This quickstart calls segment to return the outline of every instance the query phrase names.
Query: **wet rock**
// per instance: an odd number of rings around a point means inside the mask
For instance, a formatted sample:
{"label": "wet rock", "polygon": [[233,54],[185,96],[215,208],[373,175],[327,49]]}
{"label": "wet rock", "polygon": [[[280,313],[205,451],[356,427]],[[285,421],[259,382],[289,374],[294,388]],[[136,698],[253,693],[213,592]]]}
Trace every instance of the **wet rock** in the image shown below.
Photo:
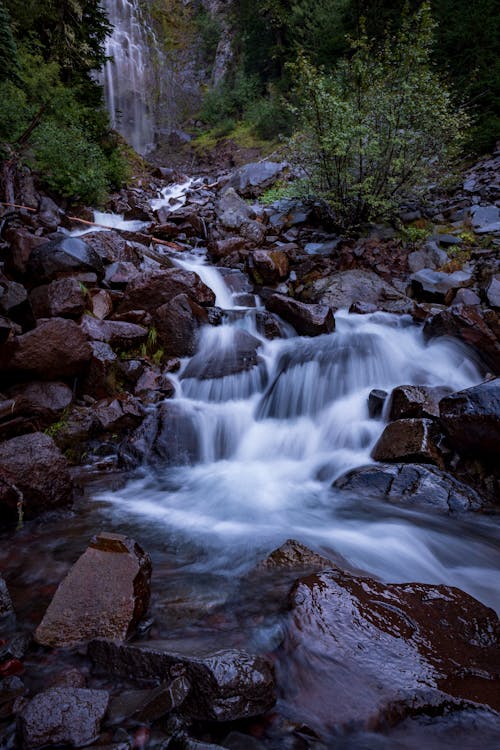
{"label": "wet rock", "polygon": [[388,462],[401,462],[432,463],[444,468],[443,453],[441,446],[441,435],[439,429],[434,421],[430,419],[399,419],[388,424],[372,451],[372,458],[377,461]]}
{"label": "wet rock", "polygon": [[54,318],[41,322],[36,328],[16,338],[4,361],[6,371],[15,374],[48,380],[77,376],[83,372],[91,357],[91,349],[84,334],[75,322],[64,318]]}
{"label": "wet rock", "polygon": [[149,557],[135,541],[118,534],[100,533],[91,542],[88,548],[72,567],[58,588],[35,634],[35,639],[39,644],[55,647],[65,647],[87,642],[94,638],[108,638],[120,641],[125,639],[133,630],[146,611],[149,603],[150,592],[151,562]]}
{"label": "wet rock", "polygon": [[397,313],[411,313],[414,304],[407,297],[385,281],[372,271],[356,270],[351,270],[330,275],[308,283],[302,296],[308,301],[320,303],[329,307],[333,310],[342,309],[349,309],[352,303],[361,300],[365,303],[370,303],[376,306],[378,310]]}
{"label": "wet rock", "polygon": [[180,357],[189,356],[195,353],[198,333],[200,326],[208,321],[206,310],[198,305],[186,294],[182,293],[177,295],[167,303],[158,307],[154,314],[154,318],[160,344],[167,355]]}
{"label": "wet rock", "polygon": [[19,738],[25,750],[34,750],[41,747],[62,745],[74,747],[80,747],[89,744],[98,738],[101,724],[107,709],[109,697],[107,691],[72,688],[53,688],[38,694],[24,707],[18,717],[18,726]]}
{"label": "wet rock", "polygon": [[[16,324],[5,316],[0,315],[0,347],[11,339],[17,334],[21,333],[22,329]],[[0,354],[1,356],[1,349]]]}
{"label": "wet rock", "polygon": [[[73,498],[73,488],[66,460],[55,444],[52,438],[43,433],[36,432],[10,439],[0,444],[0,477],[19,492],[22,500],[24,516],[29,518],[43,511],[70,503]],[[18,516],[17,507],[18,493],[12,498],[17,504],[0,504],[0,517],[8,521],[16,520]]]}
{"label": "wet rock", "polygon": [[466,344],[476,349],[487,367],[495,374],[500,374],[500,321],[497,313],[491,310],[483,310],[476,306],[457,305],[439,312],[424,324],[424,336],[428,339],[443,336],[449,336],[458,337]]}
{"label": "wet rock", "polygon": [[447,253],[437,245],[437,243],[431,240],[426,243],[423,247],[418,250],[414,251],[408,255],[408,265],[411,272],[415,273],[425,268],[429,268],[434,270],[446,264],[449,259]]}
{"label": "wet rock", "polygon": [[90,272],[95,273],[98,279],[102,279],[104,275],[104,270],[102,262],[98,254],[81,239],[73,237],[67,237],[54,240],[34,248],[30,256],[27,266],[27,273],[39,283],[49,282],[59,277],[70,275],[77,271]]}
{"label": "wet rock", "polygon": [[19,325],[24,329],[32,328],[35,324],[35,321],[30,303],[28,299],[28,295],[23,285],[13,281],[8,280],[0,274],[0,314],[3,314]]}
{"label": "wet rock", "polygon": [[204,350],[195,355],[187,365],[182,375],[182,379],[190,378],[205,379],[214,379],[243,372],[251,369],[259,363],[258,350],[262,345],[260,340],[243,330],[235,329],[229,346],[214,347],[210,353]]}
{"label": "wet rock", "polygon": [[245,239],[239,236],[229,237],[218,240],[210,244],[209,250],[212,257],[218,260],[221,259],[245,249],[247,242]]}
{"label": "wet rock", "polygon": [[161,372],[157,370],[150,369],[146,369],[139,378],[136,384],[135,391],[136,395],[143,397],[147,394],[155,391],[159,397],[168,398],[172,397],[175,392],[175,387],[172,381]]}
{"label": "wet rock", "polygon": [[239,197],[233,188],[229,187],[223,193],[217,205],[217,216],[220,223],[226,230],[237,230],[241,236],[257,245],[261,244],[265,236],[265,227],[257,220],[255,211]]}
{"label": "wet rock", "polygon": [[47,196],[42,196],[40,199],[38,209],[38,219],[44,227],[53,232],[57,230],[61,223],[63,212],[51,198]]}
{"label": "wet rock", "polygon": [[123,289],[133,280],[140,275],[140,271],[138,269],[133,263],[124,261],[116,261],[106,268],[105,276],[105,280],[109,287],[117,289]]}
{"label": "wet rock", "polygon": [[129,394],[112,399],[105,399],[97,403],[94,407],[94,415],[100,425],[101,429],[105,431],[120,431],[135,427],[141,422],[144,415],[144,411],[140,401]]}
{"label": "wet rock", "polygon": [[183,712],[197,720],[231,721],[262,714],[274,705],[275,699],[274,673],[271,664],[263,657],[250,655],[243,651],[228,649],[212,652],[190,641],[169,641],[150,641],[143,644],[118,644],[107,641],[94,641],[89,646],[89,654],[93,661],[111,673],[126,675],[134,674],[144,678],[167,680],[181,666],[193,689],[182,706]]}
{"label": "wet rock", "polygon": [[202,306],[213,306],[215,302],[215,294],[201,280],[197,274],[177,268],[172,269],[143,272],[136,277],[127,285],[125,297],[119,308],[120,312],[140,309],[154,313],[162,304],[169,303],[179,294],[185,294],[198,304]]}
{"label": "wet rock", "polygon": [[155,721],[177,709],[182,705],[191,690],[191,685],[185,676],[181,675],[170,681],[165,682],[153,689],[130,691],[122,694],[112,701],[109,710],[109,719],[112,724],[131,718],[138,722],[150,722]]}
{"label": "wet rock", "polygon": [[458,705],[465,700],[486,704],[496,709],[499,705],[498,654],[499,622],[494,612],[460,590],[449,587],[414,583],[402,584],[383,584],[368,578],[349,575],[339,570],[329,570],[299,580],[291,594],[291,620],[285,644],[286,664],[281,665],[285,700],[296,720],[302,719],[313,730],[377,729],[417,712],[434,714],[451,703]]}
{"label": "wet rock", "polygon": [[439,404],[441,422],[452,446],[461,454],[466,456],[471,454],[483,457],[498,457],[500,442],[500,377],[488,382],[481,383],[477,386],[446,396]]}
{"label": "wet rock", "polygon": [[5,419],[0,420],[0,435],[5,435],[5,430],[9,430],[9,421],[15,419],[20,432],[31,431],[34,427],[41,429],[59,418],[62,413],[70,406],[73,400],[73,391],[63,382],[47,382],[35,381],[26,384],[22,384],[10,387],[5,392],[8,398],[13,402]]}
{"label": "wet rock", "polygon": [[388,394],[386,391],[378,389],[373,389],[370,393],[368,397],[368,407],[369,417],[373,419],[381,416],[383,411],[386,400],[387,400]]}
{"label": "wet rock", "polygon": [[43,285],[32,290],[30,294],[30,300],[33,311],[37,318],[60,317],[77,318],[83,313],[86,303],[86,295],[82,286],[76,279],[69,277],[53,281],[47,285]]}
{"label": "wet rock", "polygon": [[445,273],[432,270],[427,267],[411,275],[411,283],[413,295],[422,301],[444,303],[452,298],[455,291],[461,288],[470,286],[473,280],[472,273],[468,271],[456,271],[452,273]]}
{"label": "wet rock", "polygon": [[13,608],[12,603],[8,589],[5,581],[0,575],[0,618],[13,614]]}
{"label": "wet rock", "polygon": [[47,243],[46,238],[35,235],[28,231],[24,228],[12,227],[5,232],[6,239],[10,244],[9,254],[6,263],[6,267],[9,272],[15,274],[22,274],[26,273],[28,261],[33,250],[38,247]]}
{"label": "wet rock", "polygon": [[231,177],[228,186],[235,189],[236,192],[245,197],[256,197],[260,195],[278,179],[282,175],[289,165],[285,162],[275,162],[267,160],[250,163],[239,168]]}
{"label": "wet rock", "polygon": [[273,294],[269,299],[266,306],[272,312],[277,314],[294,327],[299,335],[310,336],[315,336],[333,332],[335,328],[335,320],[332,312],[328,306],[321,304],[307,304],[290,298],[280,294]]}
{"label": "wet rock", "polygon": [[90,341],[92,353],[91,359],[82,382],[82,389],[86,395],[90,396],[96,399],[102,399],[107,397],[116,393],[118,386],[118,381],[117,374],[119,371],[119,362],[118,357],[107,343],[100,341]]}
{"label": "wet rock", "polygon": [[84,315],[81,322],[80,326],[86,337],[90,340],[108,343],[111,347],[115,347],[125,349],[137,347],[146,340],[148,333],[147,329],[133,323],[110,320],[100,320],[88,315]]}
{"label": "wet rock", "polygon": [[484,504],[482,498],[470,487],[457,480],[451,475],[433,466],[426,464],[375,464],[353,469],[336,479],[332,486],[336,489],[359,495],[360,498],[367,498],[412,506],[428,506],[444,513],[477,510]]}
{"label": "wet rock", "polygon": [[349,313],[360,314],[371,314],[377,312],[377,306],[371,303],[366,303],[362,301],[357,301],[352,303],[349,309]]}
{"label": "wet rock", "polygon": [[65,454],[72,463],[78,463],[86,451],[87,442],[95,436],[99,429],[100,425],[95,415],[92,407],[79,406],[73,408],[60,425],[54,435],[54,441],[57,445]]}
{"label": "wet rock", "polygon": [[335,566],[332,561],[315,552],[296,540],[292,539],[288,539],[285,543],[278,548],[272,551],[269,555],[256,566],[255,571],[294,570],[306,571],[321,570]]}
{"label": "wet rock", "polygon": [[[278,338],[283,338],[285,335],[285,327],[279,317],[266,311],[257,310],[255,314],[255,321],[257,332],[261,335],[270,340]],[[237,302],[236,297],[234,302]]]}
{"label": "wet rock", "polygon": [[138,264],[139,259],[137,254],[127,241],[120,233],[113,231],[103,231],[89,233],[85,235],[85,243],[93,249],[100,257],[104,263],[110,264],[122,261],[129,263]]}
{"label": "wet rock", "polygon": [[286,279],[289,273],[289,264],[286,254],[277,250],[255,250],[251,255],[249,259],[249,267],[254,281],[258,284],[275,284],[284,279]]}
{"label": "wet rock", "polygon": [[109,293],[102,289],[94,289],[89,291],[90,307],[92,314],[97,320],[103,320],[109,317],[113,311],[113,302]]}
{"label": "wet rock", "polygon": [[409,418],[429,417],[430,418],[439,417],[439,401],[453,391],[446,387],[433,387],[409,385],[403,385],[393,389],[390,397],[388,419],[390,421]]}

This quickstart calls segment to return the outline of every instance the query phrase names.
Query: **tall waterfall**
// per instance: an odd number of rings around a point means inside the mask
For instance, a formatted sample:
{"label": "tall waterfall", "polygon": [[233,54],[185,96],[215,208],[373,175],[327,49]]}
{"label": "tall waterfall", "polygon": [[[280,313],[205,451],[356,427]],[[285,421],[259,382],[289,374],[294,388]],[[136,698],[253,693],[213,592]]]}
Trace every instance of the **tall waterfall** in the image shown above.
{"label": "tall waterfall", "polygon": [[105,50],[109,59],[101,76],[107,109],[110,115],[112,127],[119,131],[137,152],[144,154],[154,145],[156,122],[156,102],[159,96],[159,82],[158,69],[160,58],[153,31],[141,9],[139,0],[105,0],[103,4],[109,20],[113,27],[113,31],[106,41]]}

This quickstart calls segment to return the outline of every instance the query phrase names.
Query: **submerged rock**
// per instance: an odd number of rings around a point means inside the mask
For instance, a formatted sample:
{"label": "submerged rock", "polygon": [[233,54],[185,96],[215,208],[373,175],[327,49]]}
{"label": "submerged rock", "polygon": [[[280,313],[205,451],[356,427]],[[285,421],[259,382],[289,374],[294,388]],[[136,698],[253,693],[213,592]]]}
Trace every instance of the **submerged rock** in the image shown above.
{"label": "submerged rock", "polygon": [[482,498],[470,487],[457,480],[451,475],[431,465],[399,463],[395,464],[374,464],[352,469],[335,480],[333,488],[356,494],[360,497],[382,501],[387,501],[410,506],[428,506],[447,513],[460,511],[477,510],[483,505]]}
{"label": "submerged rock", "polygon": [[107,691],[76,688],[53,688],[37,694],[22,710],[18,717],[18,734],[24,750],[34,750],[41,747],[62,745],[76,747],[88,745],[98,738],[101,724],[107,709],[109,697]]}
{"label": "submerged rock", "polygon": [[253,656],[243,651],[231,649],[212,651],[201,648],[193,642],[168,640],[133,644],[119,644],[108,641],[94,641],[89,646],[89,655],[98,665],[115,674],[133,676],[140,679],[149,678],[168,680],[182,668],[193,688],[183,704],[183,712],[196,720],[231,721],[261,714],[272,708],[276,699],[273,667],[268,660],[260,656]]}
{"label": "submerged rock", "polygon": [[146,611],[149,603],[150,592],[151,562],[149,557],[135,541],[118,534],[100,533],[93,540],[85,552],[76,562],[59,586],[35,634],[35,640],[42,645],[57,647],[65,647],[87,642],[94,638],[106,638],[124,640],[137,624]]}
{"label": "submerged rock", "polygon": [[433,715],[441,707],[466,701],[488,705],[497,710],[500,705],[500,681],[498,677],[499,622],[495,612],[456,588],[413,583],[403,584],[383,584],[368,578],[349,575],[339,570],[328,570],[299,580],[291,593],[291,620],[285,644],[286,662],[282,663],[281,681],[284,687],[284,699],[296,716],[314,730],[326,727],[332,732],[355,728],[376,729],[398,721],[416,711]]}

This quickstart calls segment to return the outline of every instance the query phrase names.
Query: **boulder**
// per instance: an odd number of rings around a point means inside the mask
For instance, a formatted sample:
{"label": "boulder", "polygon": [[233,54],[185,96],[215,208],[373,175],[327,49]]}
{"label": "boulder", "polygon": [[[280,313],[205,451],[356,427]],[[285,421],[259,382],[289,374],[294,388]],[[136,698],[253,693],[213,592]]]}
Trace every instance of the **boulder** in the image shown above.
{"label": "boulder", "polygon": [[495,205],[487,205],[483,206],[478,205],[471,207],[471,221],[473,229],[476,234],[495,234],[500,233],[500,209]]}
{"label": "boulder", "polygon": [[211,256],[218,260],[238,252],[246,248],[247,243],[245,239],[240,236],[233,237],[229,237],[218,240],[210,244],[209,249]]}
{"label": "boulder", "polygon": [[481,497],[470,487],[455,479],[452,475],[428,464],[373,464],[353,469],[336,479],[332,485],[334,489],[345,491],[363,498],[412,506],[426,506],[444,513],[477,510],[484,504]]}
{"label": "boulder", "polygon": [[286,254],[278,250],[256,250],[249,256],[249,267],[255,283],[260,284],[275,284],[284,279],[289,275],[289,264]]}
{"label": "boulder", "polygon": [[35,321],[31,305],[26,290],[23,285],[16,282],[7,280],[0,275],[0,314],[3,314],[10,319],[21,326],[25,330],[34,327]]}
{"label": "boulder", "polygon": [[87,338],[92,341],[99,341],[107,343],[112,347],[123,349],[137,347],[146,340],[148,333],[147,329],[133,323],[110,320],[100,320],[88,315],[84,315],[80,325],[81,329]]}
{"label": "boulder", "polygon": [[391,393],[388,410],[388,417],[389,421],[402,419],[428,417],[430,418],[439,417],[439,403],[442,398],[450,393],[452,389],[445,387],[434,387],[410,385],[402,385],[394,389]]}
{"label": "boulder", "polygon": [[110,288],[123,289],[133,280],[140,275],[140,271],[138,269],[133,263],[125,261],[116,261],[106,268],[105,277],[105,281]]}
{"label": "boulder", "polygon": [[310,549],[298,541],[293,539],[288,539],[285,543],[278,548],[274,550],[263,560],[256,566],[255,570],[260,571],[293,570],[291,571],[319,570],[334,567],[334,563],[330,560]]}
{"label": "boulder", "polygon": [[169,302],[159,306],[154,313],[154,320],[160,344],[166,355],[180,357],[191,356],[195,352],[199,328],[204,323],[208,322],[207,312],[197,304],[185,293],[181,293],[172,298]]}
{"label": "boulder", "polygon": [[86,303],[86,296],[85,291],[80,282],[73,278],[69,277],[56,280],[47,285],[44,285],[34,288],[30,294],[30,300],[33,311],[36,318],[60,317],[77,318],[83,313]]}
{"label": "boulder", "polygon": [[441,434],[436,424],[432,419],[411,419],[399,419],[390,423],[385,427],[384,431],[372,450],[372,458],[377,461],[388,462],[403,462],[428,463],[435,464],[443,468],[444,464],[441,446]]}
{"label": "boulder", "polygon": [[408,256],[408,265],[411,272],[415,273],[425,268],[429,268],[434,270],[446,264],[449,260],[447,253],[442,249],[438,245],[435,241],[430,240],[422,247],[412,252]]}
{"label": "boulder", "polygon": [[424,268],[413,274],[410,278],[413,296],[423,301],[430,302],[446,303],[451,300],[458,289],[470,286],[473,280],[472,273],[468,271],[461,270],[450,273],[439,272],[428,268]]}
{"label": "boulder", "polygon": [[455,305],[450,308],[441,311],[425,322],[424,329],[424,336],[428,339],[444,336],[450,336],[457,337],[477,351],[487,368],[495,374],[500,374],[500,320],[497,312],[490,310],[482,310],[479,306]]}
{"label": "boulder", "polygon": [[500,443],[500,378],[495,379],[447,396],[439,402],[440,419],[452,447],[464,456],[471,454],[482,457],[498,458]]}
{"label": "boulder", "polygon": [[227,649],[212,651],[191,640],[150,641],[136,644],[120,644],[97,639],[89,645],[89,654],[93,661],[108,672],[120,675],[134,675],[139,679],[149,678],[167,681],[183,666],[187,678],[192,686],[192,690],[183,704],[182,711],[193,719],[217,721],[232,721],[259,715],[270,709],[276,701],[273,667],[267,659],[234,649]]}
{"label": "boulder", "polygon": [[383,412],[384,406],[386,402],[388,395],[386,391],[378,389],[374,389],[369,393],[368,400],[368,410],[370,418],[375,419],[381,416]]}
{"label": "boulder", "polygon": [[[6,389],[5,393],[8,399],[12,401],[12,405],[9,410],[8,418],[20,419],[26,429],[19,431],[30,431],[29,426],[33,429],[34,424],[39,430],[54,421],[71,405],[73,398],[73,392],[65,383],[56,382],[33,381],[29,383],[16,385]],[[3,421],[0,430],[0,436],[3,432]]]}
{"label": "boulder", "polygon": [[64,318],[54,318],[41,322],[36,328],[14,339],[13,344],[9,343],[4,368],[9,373],[49,380],[78,376],[83,372],[91,357],[91,348],[83,332],[75,322]]}
{"label": "boulder", "polygon": [[104,269],[101,259],[97,253],[81,239],[73,237],[66,237],[50,241],[33,249],[27,264],[27,272],[33,280],[39,283],[49,282],[62,276],[72,275],[76,272],[90,272],[95,274],[99,280],[104,277]]}
{"label": "boulder", "polygon": [[8,589],[5,581],[0,575],[0,619],[6,616],[13,614],[13,608],[12,603]]}
{"label": "boulder", "polygon": [[262,346],[261,341],[242,329],[235,329],[232,333],[231,346],[214,346],[211,351],[202,350],[190,360],[182,374],[182,379],[195,378],[202,380],[220,378],[228,375],[232,375],[247,371],[259,364],[258,349]]}
{"label": "boulder", "polygon": [[276,182],[278,178],[282,176],[289,165],[285,162],[275,162],[268,160],[263,160],[244,165],[234,172],[229,181],[228,186],[244,197],[256,197],[262,194],[265,190]]}
{"label": "boulder", "polygon": [[291,594],[290,623],[284,646],[282,682],[285,703],[297,722],[304,721],[311,732],[327,730],[329,734],[354,729],[376,730],[417,713],[434,715],[453,705],[459,707],[466,701],[488,705],[497,710],[500,704],[498,666],[499,620],[493,611],[460,590],[451,587],[413,583],[389,584],[330,569],[298,580]]}
{"label": "boulder", "polygon": [[129,394],[124,395],[113,399],[104,399],[96,404],[93,409],[94,415],[102,430],[112,432],[125,430],[137,426],[142,420],[144,416],[144,410],[139,400]]}
{"label": "boulder", "polygon": [[23,227],[12,227],[5,231],[5,238],[10,244],[9,254],[6,260],[6,267],[9,272],[15,274],[23,274],[26,272],[28,261],[33,250],[38,247],[47,243],[47,239],[33,234]]}
{"label": "boulder", "polygon": [[332,312],[329,307],[323,304],[308,304],[301,302],[280,294],[273,294],[268,300],[266,305],[269,310],[277,314],[294,327],[299,335],[308,336],[315,336],[333,332],[335,328],[335,320]]}
{"label": "boulder", "polygon": [[137,254],[126,239],[119,232],[113,231],[98,231],[89,233],[85,235],[85,243],[94,250],[105,264],[110,264],[122,261],[138,264],[139,258]]}
{"label": "boulder", "polygon": [[66,647],[87,642],[95,638],[105,638],[122,641],[129,635],[146,612],[150,596],[151,562],[149,557],[135,541],[119,534],[99,533],[91,542],[88,548],[72,567],[59,586],[40,624],[35,631],[35,640],[42,645],[56,647]]}
{"label": "boulder", "polygon": [[103,289],[94,289],[89,291],[90,307],[93,317],[99,320],[103,320],[109,317],[113,311],[113,302],[110,294]]}
{"label": "boulder", "polygon": [[125,296],[119,307],[120,312],[131,310],[144,310],[154,313],[161,305],[171,302],[178,294],[185,294],[198,304],[202,306],[213,306],[215,302],[215,294],[201,280],[197,274],[179,268],[142,272],[128,283]]}
{"label": "boulder", "polygon": [[241,236],[257,245],[261,244],[265,236],[265,228],[262,223],[256,220],[256,215],[254,210],[238,196],[234,189],[230,187],[223,192],[217,205],[216,212],[219,221],[223,228],[230,230],[237,230]]}
{"label": "boulder", "polygon": [[21,500],[24,517],[30,518],[38,513],[70,503],[73,498],[73,487],[66,460],[50,436],[40,432],[36,432],[10,439],[0,444],[0,476],[5,484],[17,490],[13,497],[10,493],[11,503],[0,505],[0,517],[8,521],[16,520],[18,516],[17,499]]}
{"label": "boulder", "polygon": [[79,747],[91,744],[98,738],[101,724],[108,706],[109,696],[105,690],[92,690],[80,688],[52,688],[35,695],[22,709],[18,716],[18,733],[23,750],[36,750],[37,748],[59,746]]}
{"label": "boulder", "polygon": [[370,303],[376,306],[378,310],[396,313],[410,313],[414,307],[411,300],[385,281],[372,271],[358,270],[348,270],[323,277],[307,284],[302,296],[305,300],[326,305],[334,311],[338,309],[349,309],[352,303],[361,300],[366,303]]}
{"label": "boulder", "polygon": [[496,308],[500,308],[500,275],[498,274],[493,276],[486,290],[486,296],[489,306]]}

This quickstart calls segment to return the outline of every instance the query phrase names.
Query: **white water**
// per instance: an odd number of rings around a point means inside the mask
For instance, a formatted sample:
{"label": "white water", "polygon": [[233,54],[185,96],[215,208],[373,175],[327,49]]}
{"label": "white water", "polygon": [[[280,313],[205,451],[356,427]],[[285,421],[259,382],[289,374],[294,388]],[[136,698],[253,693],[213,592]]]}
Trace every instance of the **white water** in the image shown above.
{"label": "white water", "polygon": [[125,220],[123,214],[118,214],[95,211],[93,213],[93,220],[97,226],[90,226],[83,229],[79,229],[71,231],[71,236],[76,237],[81,237],[87,234],[103,231],[113,230],[117,230],[133,232],[139,232],[145,229],[149,224],[149,222],[134,220]]}
{"label": "white water", "polygon": [[185,204],[188,190],[189,190],[193,183],[193,179],[189,178],[184,183],[176,183],[167,186],[161,190],[158,198],[151,201],[151,206],[153,210],[158,210],[161,208],[167,208],[171,211],[174,211],[180,208]]}
{"label": "white water", "polygon": [[[297,337],[268,341],[258,335],[255,323],[258,310],[233,310],[224,326],[203,328],[196,357],[184,363],[177,380],[177,398],[169,404],[175,409],[168,423],[168,460],[161,469],[145,468],[142,476],[120,490],[100,497],[111,503],[117,516],[138,521],[143,529],[196,550],[193,569],[232,576],[251,568],[257,560],[292,536],[327,554],[341,553],[350,565],[386,580],[433,582],[456,585],[490,605],[500,608],[498,577],[500,555],[494,525],[486,519],[471,515],[461,520],[346,497],[331,489],[331,481],[348,469],[371,462],[370,451],[384,428],[383,421],[368,418],[367,397],[372,388],[390,389],[401,384],[448,385],[456,391],[481,381],[480,375],[468,352],[456,341],[441,339],[426,345],[421,332],[409,319],[383,313],[361,316],[337,312],[337,332],[312,339]],[[259,360],[253,368],[238,374],[223,374],[234,358],[235,343],[249,333],[260,341]],[[232,299],[219,272],[203,264],[201,257],[191,254],[178,264],[195,271],[216,291],[218,304],[231,309]]]}

